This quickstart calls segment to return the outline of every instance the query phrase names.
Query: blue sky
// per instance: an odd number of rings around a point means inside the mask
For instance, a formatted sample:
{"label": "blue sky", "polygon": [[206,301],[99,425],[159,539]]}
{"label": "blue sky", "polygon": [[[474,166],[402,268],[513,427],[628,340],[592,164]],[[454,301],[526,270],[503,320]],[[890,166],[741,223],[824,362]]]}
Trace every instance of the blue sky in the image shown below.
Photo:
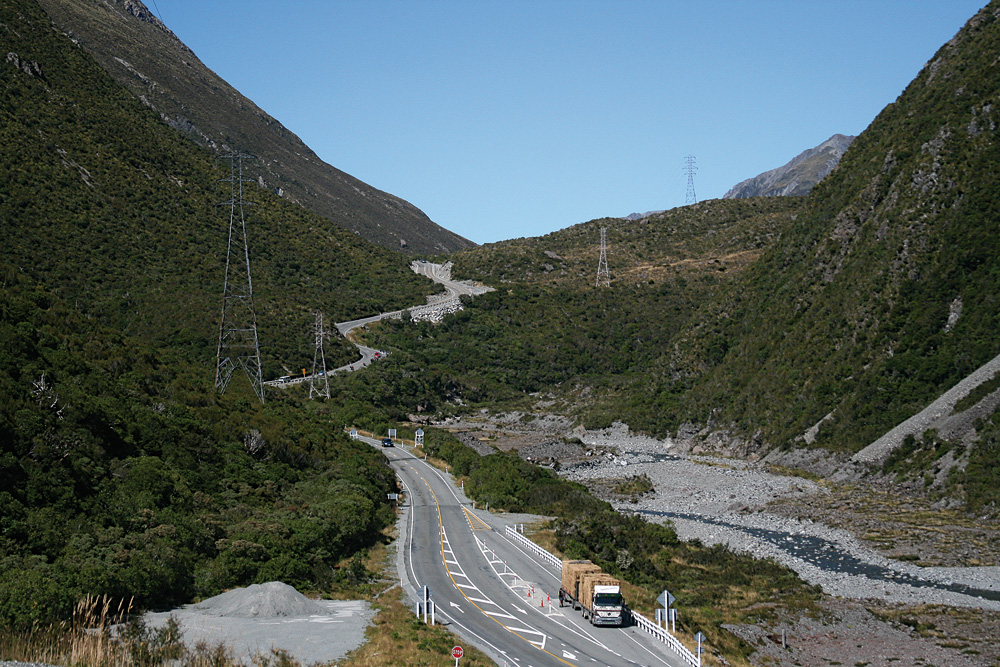
{"label": "blue sky", "polygon": [[326,162],[372,185],[410,201],[436,222],[478,243],[545,234],[587,220],[684,205],[686,187],[685,156],[697,157],[696,190],[699,200],[720,197],[735,183],[781,165],[836,133],[859,134],[987,0],[629,0],[616,2],[591,0],[211,0],[146,0],[148,6],[213,70],[300,137]]}

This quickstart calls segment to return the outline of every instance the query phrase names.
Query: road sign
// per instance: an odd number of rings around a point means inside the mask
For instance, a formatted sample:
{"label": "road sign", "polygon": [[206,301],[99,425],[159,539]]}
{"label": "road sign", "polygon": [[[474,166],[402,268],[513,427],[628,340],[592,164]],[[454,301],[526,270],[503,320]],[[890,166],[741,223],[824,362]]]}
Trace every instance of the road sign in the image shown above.
{"label": "road sign", "polygon": [[461,646],[455,646],[452,650],[452,656],[457,660],[463,657],[464,651]]}
{"label": "road sign", "polygon": [[696,641],[700,642],[699,643],[703,642],[706,638],[704,634],[703,633],[699,631],[695,636]]}
{"label": "road sign", "polygon": [[669,591],[665,589],[661,595],[657,598],[657,602],[664,607],[668,608],[675,602],[675,598]]}

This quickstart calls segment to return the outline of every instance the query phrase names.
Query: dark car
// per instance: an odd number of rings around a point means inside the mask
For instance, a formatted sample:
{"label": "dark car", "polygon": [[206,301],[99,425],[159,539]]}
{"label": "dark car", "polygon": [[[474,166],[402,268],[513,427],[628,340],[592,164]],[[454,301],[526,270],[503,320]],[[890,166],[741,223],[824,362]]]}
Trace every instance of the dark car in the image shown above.
{"label": "dark car", "polygon": [[393,447],[394,445],[393,441],[389,438],[384,438],[381,443],[383,447]]}

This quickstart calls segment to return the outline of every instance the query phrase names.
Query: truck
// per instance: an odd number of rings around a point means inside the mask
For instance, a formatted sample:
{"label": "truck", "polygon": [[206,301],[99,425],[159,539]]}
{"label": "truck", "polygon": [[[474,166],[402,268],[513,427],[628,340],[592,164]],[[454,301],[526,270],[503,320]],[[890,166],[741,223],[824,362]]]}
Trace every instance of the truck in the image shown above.
{"label": "truck", "polygon": [[582,610],[582,616],[594,625],[622,627],[628,624],[629,614],[628,608],[622,595],[620,582],[612,576],[602,572],[600,567],[588,560],[563,560],[561,587],[559,593],[560,608],[568,603],[575,610]]}

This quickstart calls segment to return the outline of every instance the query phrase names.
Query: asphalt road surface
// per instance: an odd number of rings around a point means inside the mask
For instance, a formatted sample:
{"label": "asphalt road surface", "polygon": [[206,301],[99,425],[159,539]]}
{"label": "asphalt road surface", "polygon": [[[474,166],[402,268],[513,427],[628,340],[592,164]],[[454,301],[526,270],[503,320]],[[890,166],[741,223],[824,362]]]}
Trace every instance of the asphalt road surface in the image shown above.
{"label": "asphalt road surface", "polygon": [[612,667],[684,665],[666,646],[654,641],[635,627],[621,628],[592,627],[576,610],[558,607],[559,573],[554,567],[542,563],[504,536],[505,520],[480,509],[473,510],[470,502],[444,473],[418,459],[402,447],[381,447],[380,441],[363,437],[359,439],[383,450],[401,480],[406,493],[401,506],[406,516],[399,543],[401,581],[413,600],[419,600],[424,586],[428,587],[436,608],[436,621],[488,654],[500,665],[523,667],[605,665]]}

